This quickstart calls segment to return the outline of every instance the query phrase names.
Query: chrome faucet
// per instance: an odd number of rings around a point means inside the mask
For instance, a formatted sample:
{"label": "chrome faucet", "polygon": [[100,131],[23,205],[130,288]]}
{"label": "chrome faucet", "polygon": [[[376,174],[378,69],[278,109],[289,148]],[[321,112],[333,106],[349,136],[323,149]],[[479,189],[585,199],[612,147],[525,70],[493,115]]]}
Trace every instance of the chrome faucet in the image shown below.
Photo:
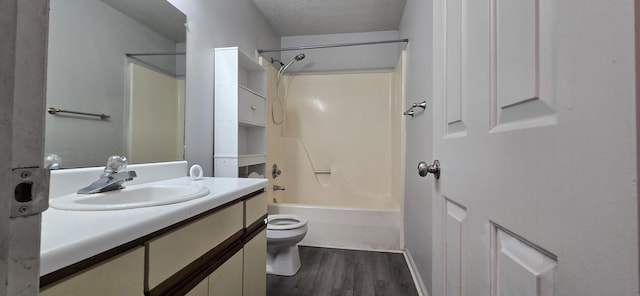
{"label": "chrome faucet", "polygon": [[122,184],[126,181],[130,181],[137,176],[135,171],[123,171],[126,167],[128,163],[126,157],[116,155],[108,158],[106,167],[105,167],[104,171],[97,180],[88,186],[80,189],[76,192],[79,194],[92,194],[123,189]]}
{"label": "chrome faucet", "polygon": [[273,190],[276,191],[281,190],[285,190],[285,187],[283,186],[277,185],[273,185]]}

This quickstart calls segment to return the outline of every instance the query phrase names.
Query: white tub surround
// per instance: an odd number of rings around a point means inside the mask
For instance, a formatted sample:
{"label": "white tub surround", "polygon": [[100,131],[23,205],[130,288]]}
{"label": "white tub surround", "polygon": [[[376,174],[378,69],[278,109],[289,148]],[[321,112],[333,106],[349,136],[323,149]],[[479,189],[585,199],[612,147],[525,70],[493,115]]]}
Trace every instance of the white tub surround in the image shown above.
{"label": "white tub surround", "polygon": [[[267,181],[263,179],[211,178],[195,181],[188,177],[184,177],[186,173],[186,162],[168,163],[170,168],[162,166],[168,170],[158,173],[158,165],[132,165],[128,169],[137,171],[138,175],[144,180],[147,173],[152,178],[170,175],[169,171],[181,171],[182,177],[153,182],[153,184],[189,184],[196,183],[209,188],[210,192],[207,196],[180,203],[153,207],[110,211],[64,211],[51,208],[44,212],[42,222],[41,264],[40,275],[42,276],[129,242],[235,200],[266,187]],[[54,182],[68,182],[70,175],[76,175],[78,170],[56,172],[56,177],[52,176],[52,193],[55,187],[56,195],[52,194],[52,199],[65,193],[70,183],[56,184]],[[94,181],[97,175],[93,175],[96,168],[79,169],[88,174],[80,174],[74,179],[83,181],[82,186]],[[73,186],[71,192],[77,191],[77,186]],[[136,179],[128,184],[134,184]]]}
{"label": "white tub surround", "polygon": [[[267,166],[277,164],[282,174],[274,179],[269,173],[270,184],[268,188],[269,214],[296,214],[308,219],[308,234],[300,244],[307,245],[372,250],[399,251],[403,249],[403,219],[404,133],[406,117],[401,115],[405,106],[404,85],[405,53],[403,53],[394,70],[388,70],[381,73],[335,73],[284,75],[278,91],[285,106],[286,113],[282,124],[274,124],[272,119],[267,121]],[[270,108],[277,105],[275,84],[278,70],[273,67],[266,67]],[[318,57],[310,55],[296,67],[301,67]],[[272,185],[284,186],[287,191],[271,190]]]}

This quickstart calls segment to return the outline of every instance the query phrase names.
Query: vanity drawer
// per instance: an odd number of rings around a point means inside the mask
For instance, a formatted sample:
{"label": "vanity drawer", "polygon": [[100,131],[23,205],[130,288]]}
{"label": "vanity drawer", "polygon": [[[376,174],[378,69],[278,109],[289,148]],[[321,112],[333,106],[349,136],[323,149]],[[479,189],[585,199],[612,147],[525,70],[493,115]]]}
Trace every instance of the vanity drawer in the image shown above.
{"label": "vanity drawer", "polygon": [[245,226],[248,227],[257,220],[263,217],[267,212],[267,193],[263,192],[246,200],[245,203],[246,214],[245,217]]}
{"label": "vanity drawer", "polygon": [[92,295],[99,296],[126,295],[143,295],[144,271],[144,248],[139,247],[128,252],[113,258],[72,276],[58,283],[53,284],[41,290],[39,295],[48,296]]}
{"label": "vanity drawer", "polygon": [[243,123],[264,126],[266,117],[266,103],[264,98],[253,93],[239,86],[238,91],[239,95],[238,110],[238,120]]}
{"label": "vanity drawer", "polygon": [[237,203],[226,208],[173,231],[147,243],[147,283],[144,287],[149,290],[152,289],[233,235],[243,229],[243,203]]}

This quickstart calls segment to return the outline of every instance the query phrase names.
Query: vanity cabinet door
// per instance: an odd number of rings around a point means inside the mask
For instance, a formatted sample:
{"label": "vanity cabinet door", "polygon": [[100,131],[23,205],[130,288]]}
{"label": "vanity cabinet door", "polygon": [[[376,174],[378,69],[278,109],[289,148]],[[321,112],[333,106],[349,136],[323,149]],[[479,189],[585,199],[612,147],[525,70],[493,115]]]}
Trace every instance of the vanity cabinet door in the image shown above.
{"label": "vanity cabinet door", "polygon": [[209,296],[243,296],[243,251],[239,251],[224,263],[209,276]]}
{"label": "vanity cabinet door", "polygon": [[186,294],[184,295],[187,296],[208,296],[209,282],[208,278],[199,283],[199,284]]}
{"label": "vanity cabinet door", "polygon": [[243,296],[266,296],[266,245],[267,241],[266,236],[266,229],[264,229],[249,241],[245,245],[243,250],[244,256],[244,281],[243,285],[244,289]]}
{"label": "vanity cabinet door", "polygon": [[82,296],[86,295],[99,296],[128,295],[144,295],[144,248],[140,247],[99,264],[60,282],[44,288],[40,291],[40,295],[47,296]]}

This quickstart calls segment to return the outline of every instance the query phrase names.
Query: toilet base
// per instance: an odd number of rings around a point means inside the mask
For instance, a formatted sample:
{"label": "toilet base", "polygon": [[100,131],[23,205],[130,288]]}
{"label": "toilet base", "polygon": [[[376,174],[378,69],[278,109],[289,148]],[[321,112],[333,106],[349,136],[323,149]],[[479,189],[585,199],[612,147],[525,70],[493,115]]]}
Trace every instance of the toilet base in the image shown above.
{"label": "toilet base", "polygon": [[271,250],[270,251],[268,247],[267,256],[267,274],[277,275],[284,276],[292,276],[296,274],[301,267],[299,252],[297,244],[290,247],[280,248],[277,250]]}

